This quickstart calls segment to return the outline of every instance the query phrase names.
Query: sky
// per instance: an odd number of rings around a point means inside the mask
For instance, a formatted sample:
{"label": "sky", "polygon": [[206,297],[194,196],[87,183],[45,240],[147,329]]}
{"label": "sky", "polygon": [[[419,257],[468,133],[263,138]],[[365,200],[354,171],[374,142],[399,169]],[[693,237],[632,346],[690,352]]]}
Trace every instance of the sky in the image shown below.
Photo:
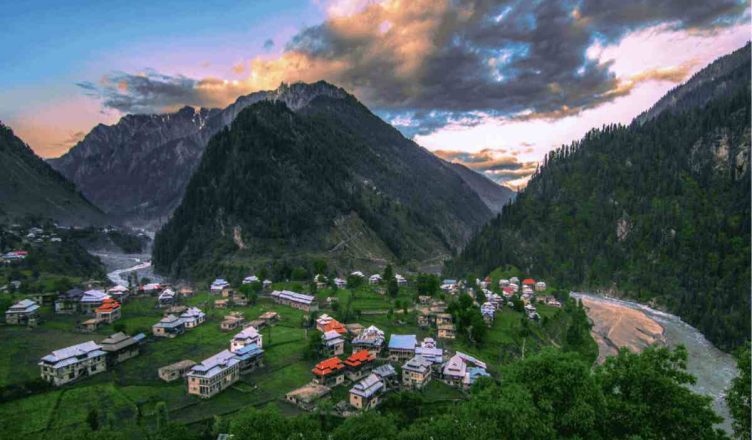
{"label": "sky", "polygon": [[29,1],[4,3],[0,20],[0,119],[43,157],[57,157],[75,145],[97,124],[114,124],[126,113],[166,113],[184,106],[224,107],[243,94],[277,88],[281,82],[325,80],[345,88],[404,134],[445,159],[462,163],[513,189],[523,187],[547,152],[607,123],[626,123],[711,61],[746,44],[750,37],[750,2],[733,0],[570,1],[394,0],[157,1]]}

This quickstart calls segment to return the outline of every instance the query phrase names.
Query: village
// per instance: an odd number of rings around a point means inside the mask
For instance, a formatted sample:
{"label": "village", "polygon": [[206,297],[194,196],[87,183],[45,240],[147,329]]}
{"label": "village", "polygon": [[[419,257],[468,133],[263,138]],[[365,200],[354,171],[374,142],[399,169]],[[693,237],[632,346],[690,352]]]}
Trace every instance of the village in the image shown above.
{"label": "village", "polygon": [[[544,306],[549,313],[562,305],[547,292],[545,282],[519,278],[475,280],[475,287],[468,287],[466,281],[442,280],[438,296],[418,295],[404,276],[393,275],[404,295],[415,298],[406,310],[394,311],[386,294],[382,274],[368,276],[356,271],[347,276],[350,280],[363,278],[362,285],[350,291],[344,279],[336,277],[330,282],[320,273],[310,283],[317,286],[317,296],[285,289],[275,290],[275,283],[248,275],[237,289],[221,277],[211,283],[203,294],[196,294],[190,287],[150,283],[131,288],[124,286],[76,288],[54,295],[29,295],[11,306],[5,313],[6,326],[28,327],[32,332],[58,317],[71,321],[70,331],[80,335],[103,335],[69,346],[55,347],[37,360],[39,375],[52,386],[59,387],[75,382],[86,383],[86,378],[123,367],[152,346],[170,344],[206,326],[214,326],[223,336],[224,346],[214,345],[214,353],[204,358],[181,358],[164,365],[150,365],[150,374],[167,383],[180,383],[185,394],[209,400],[231,388],[235,389],[254,380],[255,372],[264,370],[266,357],[276,351],[276,346],[265,347],[264,332],[276,339],[277,328],[298,327],[300,350],[311,350],[311,333],[321,342],[315,346],[315,357],[304,359],[313,364],[303,384],[299,373],[280,397],[301,410],[312,411],[322,399],[333,400],[333,411],[343,417],[374,408],[391,392],[399,390],[423,390],[433,383],[441,384],[440,390],[455,389],[458,397],[469,391],[478,379],[493,376],[486,361],[473,353],[475,347],[459,335],[448,305],[466,295],[481,313],[486,326],[493,328],[496,315],[514,313],[515,299],[525,304],[521,314],[533,323],[541,319],[537,309]],[[360,318],[344,323],[331,316],[340,301],[355,291],[370,303],[381,299],[380,309],[359,311]],[[128,323],[128,308],[135,308],[140,316],[146,306],[158,315],[147,331],[124,333],[134,327]],[[477,303],[474,288],[480,289],[486,301]],[[255,309],[262,311],[256,315],[247,312]]]}
{"label": "village", "polygon": [[[27,398],[0,404],[0,413],[12,422],[19,405],[28,401],[42,408],[58,408],[72,391],[90,394],[99,411],[123,414],[122,424],[140,417],[153,421],[157,403],[165,402],[175,419],[187,424],[203,423],[209,414],[230,414],[245,407],[274,403],[288,413],[325,410],[343,418],[376,408],[393,393],[414,391],[430,401],[447,402],[465,399],[479,379],[493,380],[501,364],[561,339],[559,320],[562,305],[544,281],[498,272],[477,280],[441,280],[434,275],[393,273],[391,267],[380,273],[320,273],[303,280],[274,280],[250,274],[232,283],[223,277],[201,284],[172,284],[128,277],[129,285],[113,285],[103,281],[80,279],[65,291],[22,292],[10,283],[0,295],[12,300],[4,312],[5,322],[0,328],[7,346],[0,358],[0,378],[7,389],[43,389]],[[72,417],[52,412],[38,412],[39,422],[28,427],[28,433],[46,426],[76,427],[87,415],[83,409]],[[1,264],[13,268],[34,252],[34,245],[6,253]],[[31,240],[51,235],[39,230]],[[473,326],[484,328],[482,341]],[[462,316],[478,316],[472,323]]]}

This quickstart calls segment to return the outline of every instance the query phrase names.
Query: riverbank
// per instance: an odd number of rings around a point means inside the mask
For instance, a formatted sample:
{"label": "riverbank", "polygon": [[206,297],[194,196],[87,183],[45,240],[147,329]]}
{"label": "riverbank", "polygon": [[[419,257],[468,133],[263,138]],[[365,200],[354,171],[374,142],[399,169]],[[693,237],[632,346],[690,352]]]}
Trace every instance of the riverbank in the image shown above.
{"label": "riverbank", "polygon": [[729,412],[725,402],[725,391],[736,374],[736,363],[733,356],[718,349],[697,330],[674,315],[656,310],[639,303],[584,293],[572,293],[573,297],[582,301],[593,324],[592,333],[599,346],[599,361],[615,353],[618,347],[625,347],[638,352],[653,344],[675,347],[679,345],[685,346],[688,352],[687,371],[697,378],[697,382],[690,387],[693,391],[713,398],[713,409],[725,419],[720,426],[730,434],[731,430]]}

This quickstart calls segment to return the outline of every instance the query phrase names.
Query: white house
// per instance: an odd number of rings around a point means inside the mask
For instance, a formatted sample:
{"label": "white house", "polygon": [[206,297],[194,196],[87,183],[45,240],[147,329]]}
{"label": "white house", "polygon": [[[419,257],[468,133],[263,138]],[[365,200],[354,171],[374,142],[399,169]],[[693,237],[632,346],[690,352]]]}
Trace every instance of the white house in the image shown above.
{"label": "white house", "polygon": [[204,398],[209,398],[222,391],[236,382],[240,376],[240,361],[230,350],[225,350],[211,357],[204,360],[199,364],[194,365],[186,375],[188,386],[188,393]]}
{"label": "white house", "polygon": [[236,352],[247,345],[254,344],[259,348],[262,348],[262,336],[255,327],[249,326],[244,329],[240,332],[235,335],[231,341],[230,348],[230,352]]}
{"label": "white house", "polygon": [[58,386],[92,375],[100,373],[106,370],[106,352],[101,349],[101,346],[92,341],[88,341],[80,344],[57,350],[43,357],[39,363],[42,378],[53,385]]}
{"label": "white house", "polygon": [[80,301],[81,309],[83,313],[93,313],[95,309],[102,305],[103,301],[111,297],[101,290],[93,289],[85,291]]}
{"label": "white house", "polygon": [[407,281],[403,276],[399,274],[395,274],[395,276],[394,276],[399,286],[403,286],[407,285]]}
{"label": "white house", "polygon": [[255,275],[251,275],[246,277],[245,277],[242,282],[242,284],[250,284],[258,282],[260,282],[259,278]]}
{"label": "white house", "polygon": [[471,356],[461,352],[457,352],[445,365],[442,372],[444,380],[448,383],[460,387],[469,387],[477,376],[489,376],[485,371],[487,367],[485,363]]}
{"label": "white house", "polygon": [[350,389],[350,404],[354,407],[361,410],[365,410],[373,408],[378,405],[380,399],[380,395],[384,392],[385,388],[384,384],[380,377],[374,374],[371,374]]}
{"label": "white house", "polygon": [[535,285],[535,291],[542,292],[540,291],[545,291],[547,288],[547,286],[545,282],[543,281],[538,281]]}
{"label": "white house", "polygon": [[201,324],[205,321],[206,317],[205,313],[197,307],[190,307],[180,315],[180,319],[184,322],[186,328],[194,328]]}
{"label": "white house", "polygon": [[339,278],[335,278],[334,281],[335,284],[337,288],[345,288],[347,283],[346,282],[344,279]]}
{"label": "white house", "polygon": [[221,294],[224,289],[230,287],[230,283],[225,280],[220,278],[214,280],[210,286],[210,292],[213,294]]}
{"label": "white house", "polygon": [[29,299],[25,299],[8,308],[5,313],[6,323],[8,324],[25,325],[35,321],[40,307],[37,303]]}
{"label": "white house", "polygon": [[381,283],[382,279],[382,276],[379,274],[374,274],[369,277],[369,284],[374,285]]}

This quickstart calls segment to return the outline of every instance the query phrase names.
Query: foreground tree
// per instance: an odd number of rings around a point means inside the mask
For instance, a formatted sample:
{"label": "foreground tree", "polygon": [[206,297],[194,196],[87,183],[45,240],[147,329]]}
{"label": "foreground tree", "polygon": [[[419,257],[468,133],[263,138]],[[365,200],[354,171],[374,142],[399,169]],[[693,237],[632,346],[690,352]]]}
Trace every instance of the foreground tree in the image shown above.
{"label": "foreground tree", "polygon": [[695,378],[686,372],[687,350],[680,346],[673,350],[650,347],[640,354],[633,353],[626,349],[621,349],[618,355],[607,359],[605,363],[596,369],[595,374],[605,398],[604,425],[606,438],[712,439],[727,438],[722,431],[714,429],[713,425],[723,420],[710,408],[711,398],[693,393],[686,385],[695,383]]}
{"label": "foreground tree", "polygon": [[751,420],[752,409],[750,406],[750,400],[752,393],[751,363],[750,358],[751,354],[749,340],[742,349],[738,350],[736,354],[737,362],[738,376],[732,382],[727,392],[726,400],[733,419],[733,428],[736,437],[743,440],[750,440],[752,431]]}

